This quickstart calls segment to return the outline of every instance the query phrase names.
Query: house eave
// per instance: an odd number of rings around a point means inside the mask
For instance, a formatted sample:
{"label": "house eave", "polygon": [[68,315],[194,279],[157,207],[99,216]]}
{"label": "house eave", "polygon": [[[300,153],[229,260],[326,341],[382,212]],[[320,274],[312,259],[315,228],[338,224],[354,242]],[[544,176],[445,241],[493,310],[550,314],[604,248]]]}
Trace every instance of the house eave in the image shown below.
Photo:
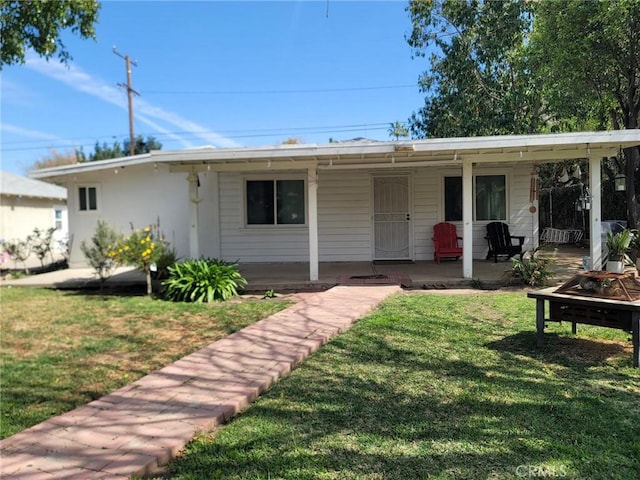
{"label": "house eave", "polygon": [[475,163],[526,162],[538,162],[542,163],[583,158],[612,156],[622,148],[640,145],[640,130],[616,130],[603,132],[583,132],[556,134],[515,135],[484,137],[469,137],[361,143],[302,144],[220,149],[201,149],[170,151],[153,151],[147,154],[110,160],[83,163],[35,171],[29,175],[33,178],[60,178],[83,173],[147,164],[163,164],[169,166],[172,172],[197,171],[301,170],[312,166],[321,169],[360,169],[432,166],[460,166],[464,160]]}

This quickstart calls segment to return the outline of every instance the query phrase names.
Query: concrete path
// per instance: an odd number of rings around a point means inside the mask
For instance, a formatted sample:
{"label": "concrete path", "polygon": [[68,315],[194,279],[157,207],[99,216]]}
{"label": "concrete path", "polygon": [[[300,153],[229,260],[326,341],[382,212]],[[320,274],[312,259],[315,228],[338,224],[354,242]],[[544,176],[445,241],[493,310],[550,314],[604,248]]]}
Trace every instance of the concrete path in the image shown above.
{"label": "concrete path", "polygon": [[346,330],[359,318],[370,312],[386,297],[402,290],[396,286],[376,286],[346,287],[342,286],[323,292],[304,295],[299,302],[285,310],[260,321],[98,400],[37,425],[0,442],[0,478],[29,480],[52,479],[123,479],[152,472],[175,456],[198,432],[210,430],[224,423],[250,404],[258,395],[337,334]]}

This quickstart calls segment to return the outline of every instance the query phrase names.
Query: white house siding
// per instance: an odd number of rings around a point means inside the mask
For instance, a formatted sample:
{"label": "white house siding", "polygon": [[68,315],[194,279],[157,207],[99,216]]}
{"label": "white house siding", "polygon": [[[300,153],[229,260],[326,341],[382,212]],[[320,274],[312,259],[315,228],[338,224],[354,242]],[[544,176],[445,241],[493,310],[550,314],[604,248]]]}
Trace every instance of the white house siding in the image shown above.
{"label": "white house siding", "polygon": [[342,170],[331,171],[324,170],[319,173],[318,195],[319,261],[371,261],[372,238],[371,211],[371,178],[368,173]]}
{"label": "white house siding", "polygon": [[510,207],[510,217],[509,222],[511,234],[525,236],[524,250],[532,250],[534,246],[533,238],[538,235],[538,230],[534,231],[534,219],[538,214],[537,212],[532,214],[529,209],[534,204],[530,202],[530,183],[531,179],[532,165],[519,165],[511,170],[512,174],[510,185],[510,194],[511,198]]}
{"label": "white house siding", "polygon": [[[245,263],[266,262],[293,262],[308,261],[309,251],[308,230],[306,226],[253,226],[249,227],[245,226],[244,182],[247,179],[293,178],[306,178],[306,172],[280,172],[263,174],[237,173],[223,173],[219,174],[220,226],[220,257],[231,262],[238,260]],[[206,213],[200,211],[201,229],[212,222]]]}
{"label": "white house siding", "polygon": [[[407,175],[411,178],[413,258],[417,260],[429,260],[433,258],[432,230],[434,224],[443,221],[443,176],[448,175],[460,175],[459,169],[426,167],[405,171],[371,171],[319,170],[318,197],[319,248],[319,261],[368,261],[372,259],[371,206],[372,175]],[[213,233],[216,214],[220,219],[219,255],[228,260],[239,260],[246,263],[257,262],[295,262],[308,261],[308,229],[304,227],[246,227],[244,219],[244,181],[248,178],[268,178],[261,174],[221,173],[219,177],[219,193],[217,198],[207,200],[207,194],[203,194],[210,207],[200,209],[200,238],[207,236],[214,239],[200,244],[204,255],[218,256],[217,249],[207,247],[217,242],[217,238]],[[529,211],[529,196],[530,166],[501,166],[495,167],[479,167],[474,169],[474,174],[491,173],[507,175],[510,224],[513,235],[526,235],[525,248],[532,248],[533,215]],[[486,257],[487,245],[484,239],[487,221],[474,224],[473,256],[478,259]],[[305,178],[306,172],[270,174],[274,178],[281,176]],[[463,226],[458,222],[459,234]],[[215,205],[219,199],[219,211]]]}
{"label": "white house siding", "polygon": [[[103,219],[118,230],[128,234],[131,222],[137,229],[160,220],[160,228],[182,259],[189,256],[189,199],[187,173],[169,173],[166,168],[144,165],[120,170],[80,174],[68,186],[68,206],[70,213],[70,229],[73,233],[71,259],[71,266],[86,266],[86,260],[79,249],[82,241],[93,237],[98,219]],[[319,261],[370,261],[372,257],[372,233],[371,218],[372,176],[377,175],[408,175],[410,179],[413,259],[430,261],[433,257],[432,233],[434,224],[443,221],[443,176],[460,175],[459,169],[422,167],[409,170],[374,170],[370,171],[320,170],[318,186]],[[308,227],[304,226],[274,227],[249,227],[245,226],[244,181],[248,178],[306,178],[306,171],[274,173],[199,173],[199,242],[201,255],[246,263],[261,262],[306,262],[309,257]],[[507,175],[510,224],[513,235],[526,235],[525,248],[531,248],[534,221],[529,206],[530,166],[499,166],[493,167],[476,167],[473,174],[492,173]],[[78,190],[79,186],[98,186],[98,212],[78,212]],[[473,257],[477,259],[484,258],[487,251],[485,222],[474,223]],[[457,222],[458,231],[462,235],[462,224]],[[49,212],[46,221],[50,223],[53,217]]]}
{"label": "white house siding", "polygon": [[[73,234],[70,262],[71,267],[87,266],[86,260],[80,249],[82,240],[90,241],[95,232],[98,219],[104,219],[114,228],[125,234],[131,233],[131,223],[136,229],[160,222],[160,229],[180,257],[188,257],[189,247],[189,211],[187,175],[182,173],[176,174],[169,173],[166,167],[155,168],[151,165],[129,166],[125,169],[94,172],[76,175],[72,182],[66,185],[68,189],[68,206],[70,214],[70,230]],[[98,210],[79,212],[78,207],[78,190],[79,186],[98,186]]]}
{"label": "white house siding", "polygon": [[[423,168],[415,169],[412,175],[413,183],[413,208],[414,260],[432,260],[434,251],[432,238],[433,227],[436,223],[444,221],[444,177],[461,175],[461,168]],[[474,167],[474,174],[503,174],[507,176],[508,196],[508,209],[509,217],[506,221],[510,225],[512,234],[525,236],[525,249],[532,249],[533,216],[529,211],[529,193],[531,165],[521,165],[514,168],[510,165],[498,165],[489,167],[485,166]],[[473,233],[473,259],[484,259],[488,250],[487,243],[485,239],[487,222],[474,222]],[[459,235],[462,236],[463,228],[462,222],[450,222],[456,225]]]}
{"label": "white house siding", "polygon": [[[373,170],[369,171],[331,170],[320,170],[318,174],[319,261],[370,261],[372,257],[371,197],[372,193],[372,175],[410,175],[413,256],[414,260],[431,260],[433,256],[432,232],[434,224],[444,220],[443,199],[443,179],[445,175],[461,175],[460,169],[423,167],[410,170]],[[281,174],[289,178],[306,178],[306,172],[288,173],[267,174],[223,173],[219,174],[219,193],[216,199],[208,199],[206,192],[200,207],[201,252],[206,255],[217,256],[216,250],[207,246],[218,241],[212,232],[218,212],[220,219],[220,255],[223,259],[245,262],[308,262],[309,243],[307,227],[249,227],[245,226],[244,181],[248,178],[280,178]],[[514,235],[524,235],[526,239],[525,248],[532,248],[533,215],[529,211],[529,187],[531,166],[498,165],[493,167],[474,167],[474,174],[503,174],[507,175],[509,224]],[[476,222],[474,226],[473,258],[484,259],[487,253],[486,222]],[[462,236],[462,223],[457,221],[458,232]],[[205,235],[214,240],[201,242]],[[219,198],[219,211],[215,206]]]}
{"label": "white house siding", "polygon": [[[460,175],[460,169],[446,170],[431,168],[421,168],[416,170],[413,176],[413,188],[414,208],[413,212],[414,250],[416,260],[433,260],[433,225],[441,221],[444,214],[442,205],[443,191],[442,185],[444,175]],[[461,224],[456,227],[461,231]]]}

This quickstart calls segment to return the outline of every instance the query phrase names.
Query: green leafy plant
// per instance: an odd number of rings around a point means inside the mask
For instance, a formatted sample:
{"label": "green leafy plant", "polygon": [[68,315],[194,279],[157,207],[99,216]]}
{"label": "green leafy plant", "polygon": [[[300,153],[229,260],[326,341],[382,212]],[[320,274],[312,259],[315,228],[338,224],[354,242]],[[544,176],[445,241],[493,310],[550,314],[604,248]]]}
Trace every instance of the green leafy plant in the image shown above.
{"label": "green leafy plant", "polygon": [[94,269],[100,280],[100,288],[102,289],[105,281],[110,277],[117,265],[117,259],[113,254],[114,246],[118,244],[122,239],[122,235],[114,229],[104,220],[98,220],[96,229],[94,234],[91,238],[90,242],[82,241],[80,247],[81,250],[88,262],[90,266]]}
{"label": "green leafy plant", "polygon": [[274,298],[276,297],[276,292],[273,290],[275,289],[268,289],[267,291],[266,289],[264,296],[263,294],[263,299]]}
{"label": "green leafy plant", "polygon": [[195,302],[197,303],[228,300],[238,294],[238,289],[245,286],[247,282],[239,272],[237,263],[233,263],[218,259],[200,258],[202,259],[189,259],[168,267],[169,278],[161,283],[166,289],[165,295],[169,299],[175,301]]}
{"label": "green leafy plant", "polygon": [[522,260],[518,258],[512,258],[513,265],[512,269],[509,273],[512,279],[519,280],[528,285],[533,287],[545,285],[547,281],[553,277],[554,273],[548,266],[553,263],[552,260],[539,257],[537,250],[529,255],[525,255]]}
{"label": "green leafy plant", "polygon": [[626,263],[632,263],[630,258],[627,254],[627,252],[631,247],[634,242],[635,236],[633,232],[629,229],[625,229],[615,234],[608,232],[605,241],[608,252],[608,261],[622,261]]}
{"label": "green leafy plant", "polygon": [[484,284],[480,278],[476,278],[471,280],[470,284],[473,289],[484,289]]}

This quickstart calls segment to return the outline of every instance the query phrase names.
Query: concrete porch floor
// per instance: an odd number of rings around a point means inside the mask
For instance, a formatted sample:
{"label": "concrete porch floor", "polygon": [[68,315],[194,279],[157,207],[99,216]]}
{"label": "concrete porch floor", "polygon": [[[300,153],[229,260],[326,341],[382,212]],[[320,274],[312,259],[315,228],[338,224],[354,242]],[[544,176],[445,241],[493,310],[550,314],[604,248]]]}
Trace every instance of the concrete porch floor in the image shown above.
{"label": "concrete porch floor", "polygon": [[[270,290],[281,292],[321,290],[327,289],[339,284],[366,284],[370,282],[361,280],[349,281],[350,277],[390,276],[388,280],[383,278],[372,282],[378,284],[398,283],[397,278],[409,279],[409,284],[403,286],[420,289],[455,288],[469,287],[473,282],[479,282],[483,288],[498,288],[503,285],[503,274],[512,268],[512,262],[503,260],[495,263],[491,260],[474,260],[473,265],[473,280],[463,278],[462,261],[443,260],[440,264],[430,261],[419,261],[407,264],[375,264],[371,262],[335,262],[319,263],[319,281],[309,282],[309,264],[304,262],[300,263],[262,263],[240,264],[240,271],[248,282],[246,292],[261,293]],[[93,270],[89,268],[73,268],[16,279],[4,278],[0,279],[0,285],[31,286],[67,289],[98,288],[99,282]],[[552,258],[554,262],[551,267],[556,273],[554,280],[561,282],[571,277],[581,268],[583,256],[588,255],[588,249],[564,245],[559,247],[547,247],[542,254],[546,257]],[[105,283],[105,288],[118,289],[141,288],[145,285],[144,273],[128,268],[119,268]]]}
{"label": "concrete porch floor", "polygon": [[[321,262],[319,266],[319,281],[309,282],[309,263],[257,263],[240,265],[240,271],[249,283],[247,290],[261,292],[271,289],[275,291],[328,288],[337,284],[344,283],[345,277],[362,277],[379,275],[394,276],[409,276],[413,288],[447,288],[466,287],[477,281],[487,288],[497,288],[503,285],[503,277],[506,271],[511,270],[512,266],[511,260],[501,260],[496,263],[491,260],[473,260],[473,280],[463,278],[462,261],[444,260],[439,264],[432,261],[417,261],[413,263],[381,264],[370,262]],[[577,247],[562,246],[546,248],[542,253],[544,257],[553,259],[552,269],[556,273],[555,280],[562,281],[569,278],[581,269],[583,256],[588,255],[588,249]]]}

